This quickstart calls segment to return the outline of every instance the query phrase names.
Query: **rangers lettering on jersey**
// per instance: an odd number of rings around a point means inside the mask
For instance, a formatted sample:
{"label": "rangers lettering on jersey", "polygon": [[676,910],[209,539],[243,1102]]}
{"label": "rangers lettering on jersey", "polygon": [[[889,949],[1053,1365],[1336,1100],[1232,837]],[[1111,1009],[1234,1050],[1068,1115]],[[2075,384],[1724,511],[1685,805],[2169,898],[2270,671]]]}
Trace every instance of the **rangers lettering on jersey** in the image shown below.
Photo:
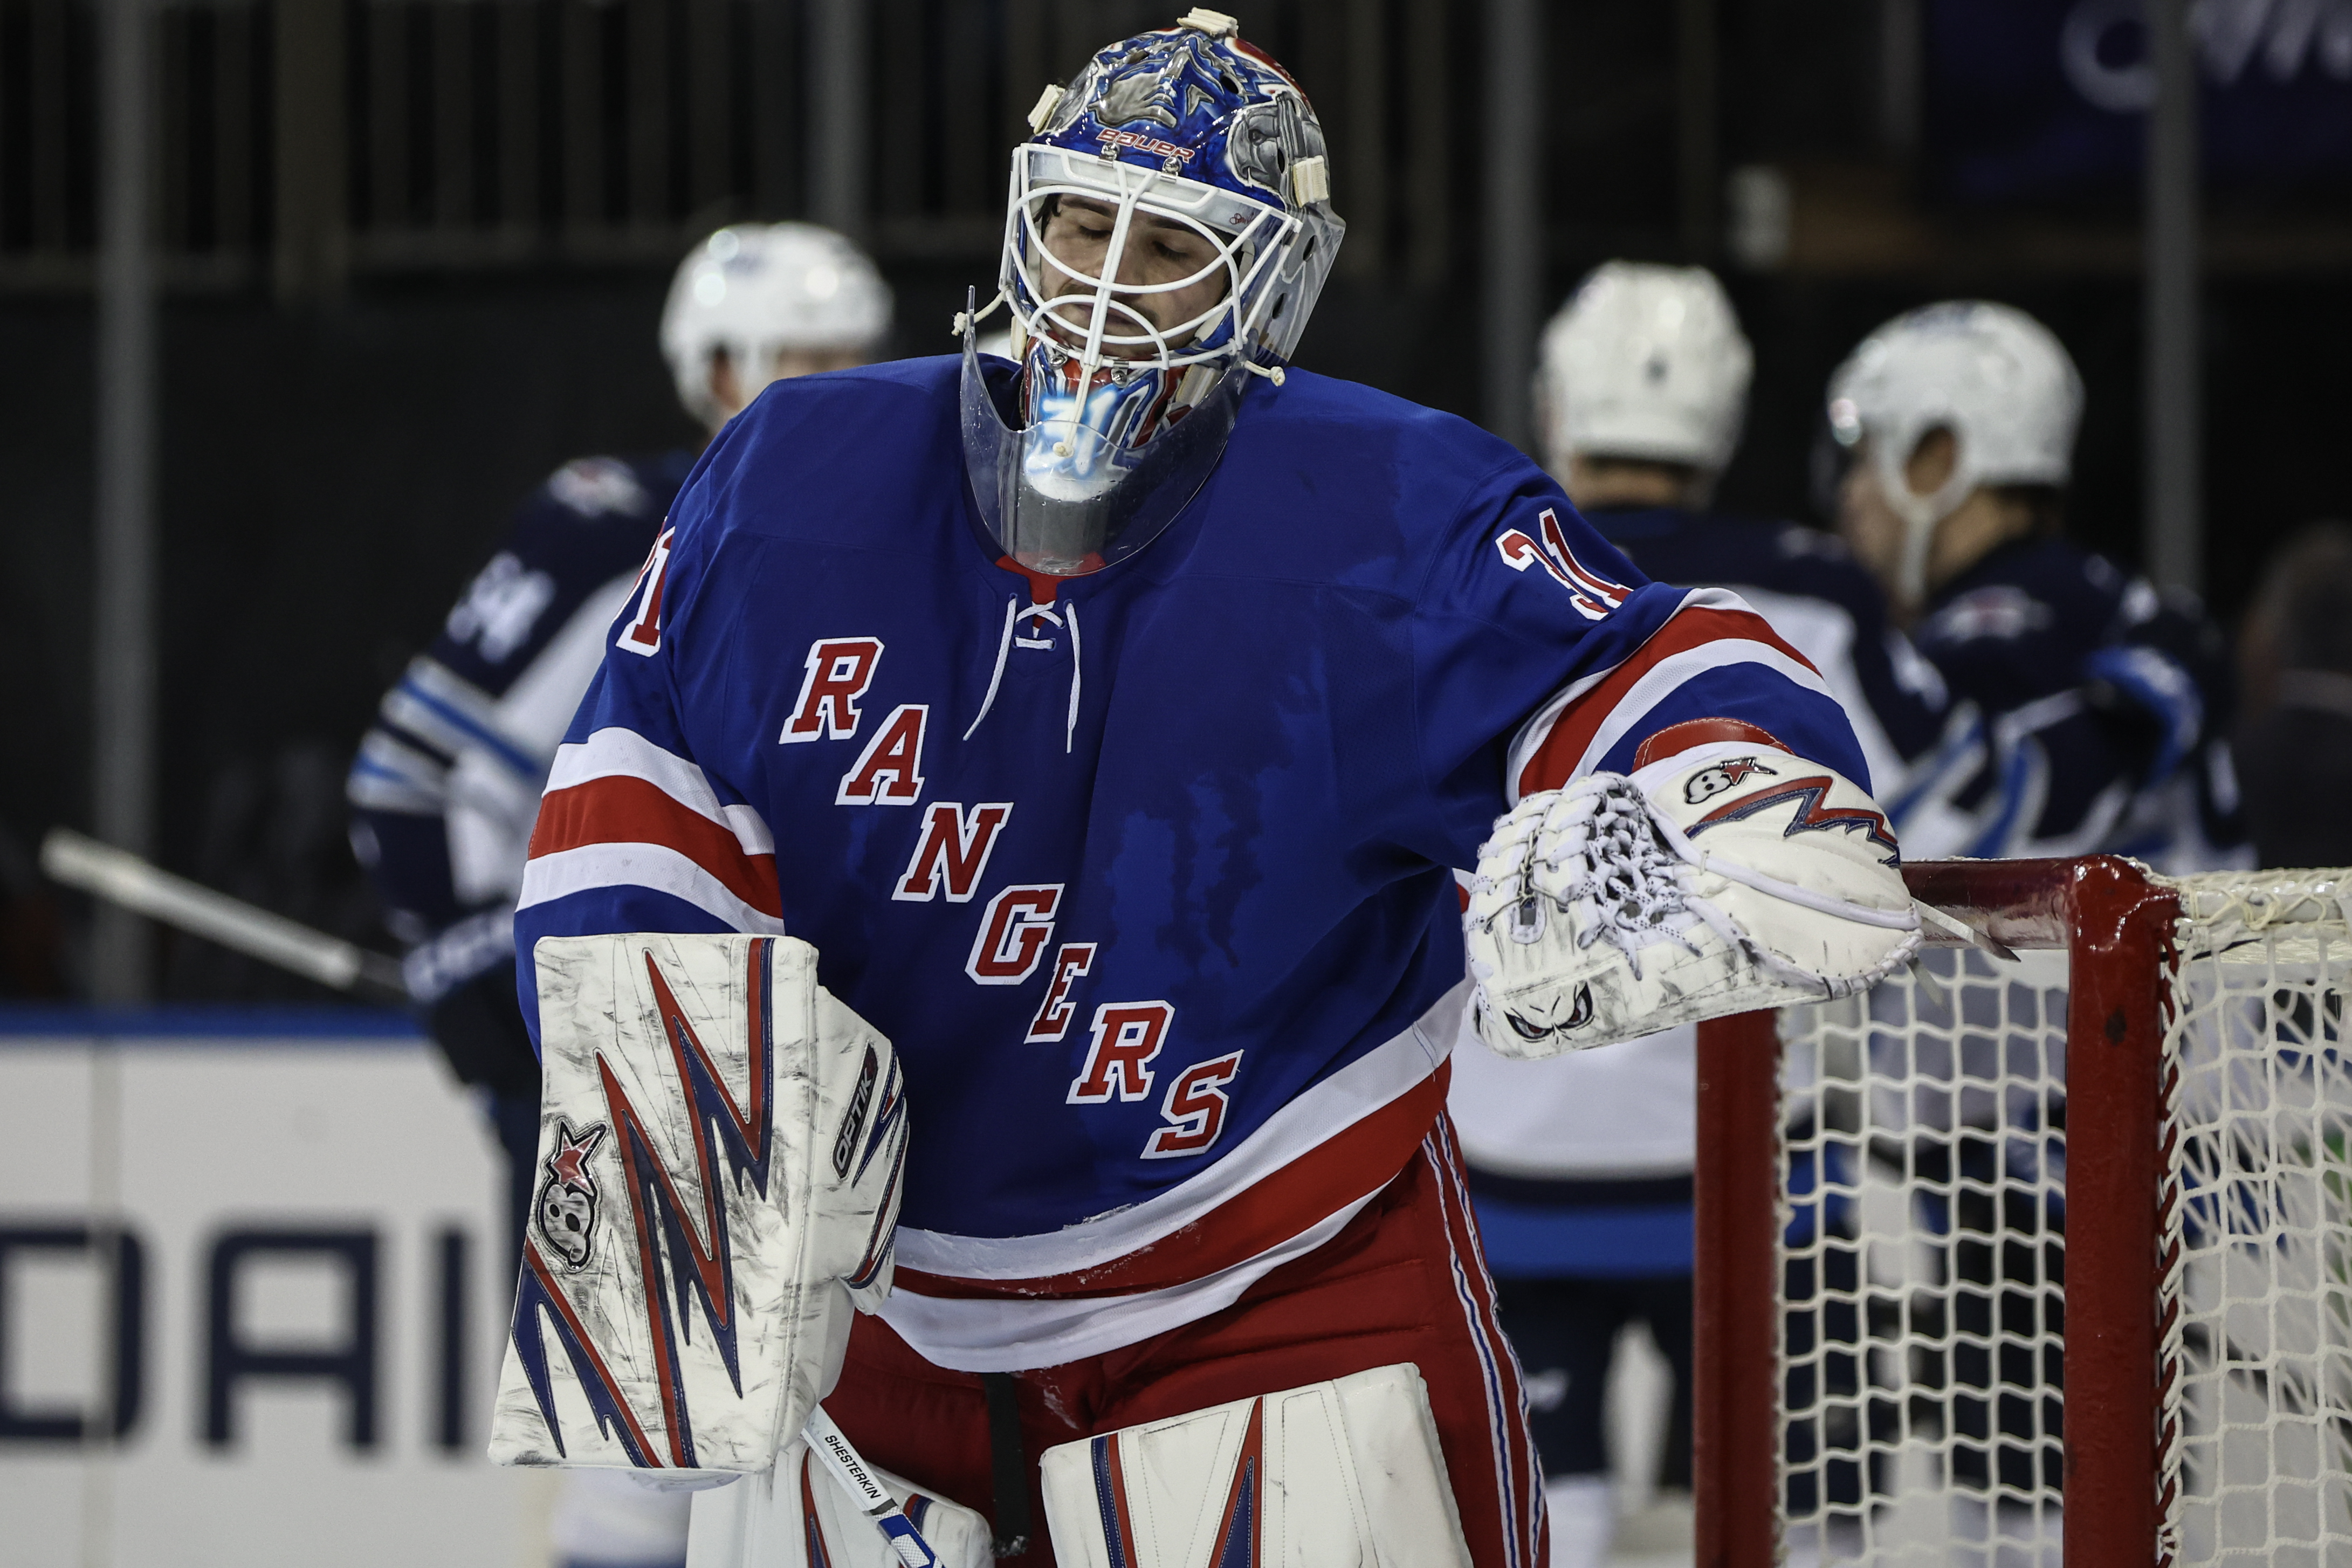
{"label": "rangers lettering on jersey", "polygon": [[1051,1364],[1131,1343],[1208,1309],[1199,1280],[1228,1292],[1319,1243],[1413,1157],[1440,1111],[1464,959],[1453,879],[1517,796],[1599,768],[1623,773],[1650,734],[1706,716],[1751,722],[1821,765],[1864,777],[1850,726],[1816,671],[1732,595],[1645,583],[1526,458],[1460,421],[1301,371],[1250,390],[1211,480],[1150,548],[1099,572],[1045,583],[999,567],[963,479],[956,361],[908,361],[775,384],[719,436],[673,509],[656,655],[608,660],[572,728],[518,916],[519,942],[582,931],[785,930],[814,946],[825,986],[901,1052],[912,1139],[888,1321],[929,1360],[970,1371]]}
{"label": "rangers lettering on jersey", "polygon": [[812,742],[821,739],[845,740],[855,737],[860,718],[857,703],[872,681],[884,647],[877,637],[820,639],[811,645],[805,659],[805,672],[793,714],[778,738],[782,744]]}
{"label": "rangers lettering on jersey", "polygon": [[1071,1083],[1066,1099],[1072,1105],[1108,1101],[1115,1091],[1120,1100],[1140,1100],[1148,1097],[1154,1079],[1148,1064],[1160,1053],[1175,1009],[1165,1001],[1104,1004],[1096,1009],[1091,1026],[1091,1041],[1082,1073]]}
{"label": "rangers lettering on jersey", "polygon": [[1228,1099],[1222,1087],[1236,1077],[1244,1053],[1238,1051],[1188,1068],[1170,1085],[1161,1114],[1171,1125],[1154,1131],[1142,1153],[1148,1159],[1183,1157],[1202,1153],[1214,1144],[1223,1127]]}
{"label": "rangers lettering on jersey", "polygon": [[929,709],[925,704],[904,704],[892,712],[841,781],[835,798],[837,805],[911,805],[918,800],[922,791],[921,757]]}
{"label": "rangers lettering on jersey", "polygon": [[996,894],[988,903],[965,971],[973,981],[983,985],[1013,985],[1025,981],[1035,969],[1051,936],[1063,889],[1061,884],[1009,887]]}
{"label": "rangers lettering on jersey", "polygon": [[1071,942],[1063,944],[1055,957],[1051,981],[1024,1039],[1032,1043],[1062,1039],[1076,1009],[1069,995],[1074,984],[1091,970],[1096,949],[1094,942]]}
{"label": "rangers lettering on jersey", "polygon": [[895,900],[927,901],[938,896],[943,884],[948,901],[960,903],[971,900],[995,844],[1013,808],[1010,802],[975,805],[968,820],[960,802],[939,802],[928,808],[915,850],[891,896]]}

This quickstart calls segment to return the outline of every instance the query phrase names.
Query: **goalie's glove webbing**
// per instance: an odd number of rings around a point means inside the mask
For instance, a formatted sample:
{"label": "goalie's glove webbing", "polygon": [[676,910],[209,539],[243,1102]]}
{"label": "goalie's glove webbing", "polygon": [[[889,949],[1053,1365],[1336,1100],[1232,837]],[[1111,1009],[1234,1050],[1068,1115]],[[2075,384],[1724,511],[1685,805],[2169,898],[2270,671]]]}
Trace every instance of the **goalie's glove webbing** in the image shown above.
{"label": "goalie's glove webbing", "polygon": [[1597,773],[1528,797],[1502,819],[1482,851],[1465,920],[1479,1034],[1506,1056],[1542,1056],[1652,1033],[1669,1025],[1861,990],[1907,961],[1918,943],[1918,921],[1901,879],[1895,837],[1867,794],[1833,771],[1755,740],[1699,744],[1624,775]]}

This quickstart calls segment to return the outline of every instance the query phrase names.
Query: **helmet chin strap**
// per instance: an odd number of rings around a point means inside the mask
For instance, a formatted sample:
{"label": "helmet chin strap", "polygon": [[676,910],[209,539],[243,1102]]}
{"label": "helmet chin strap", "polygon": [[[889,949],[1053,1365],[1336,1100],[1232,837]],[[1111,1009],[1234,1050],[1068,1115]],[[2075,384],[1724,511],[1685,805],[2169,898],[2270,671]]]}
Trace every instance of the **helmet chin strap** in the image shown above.
{"label": "helmet chin strap", "polygon": [[1927,573],[1936,530],[1941,521],[1958,510],[1977,487],[1965,443],[1961,443],[1953,471],[1937,489],[1924,496],[1911,489],[1906,472],[1908,454],[1918,439],[1916,434],[1909,444],[1874,439],[1874,457],[1883,494],[1905,529],[1896,583],[1901,598],[1914,609],[1925,606],[1928,592]]}

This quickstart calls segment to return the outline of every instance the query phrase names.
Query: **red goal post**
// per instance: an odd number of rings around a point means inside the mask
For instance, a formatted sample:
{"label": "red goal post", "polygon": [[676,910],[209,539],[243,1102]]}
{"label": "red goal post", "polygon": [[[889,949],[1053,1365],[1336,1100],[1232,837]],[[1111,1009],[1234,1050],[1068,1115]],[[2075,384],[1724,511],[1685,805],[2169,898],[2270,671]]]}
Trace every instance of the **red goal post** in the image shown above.
{"label": "red goal post", "polygon": [[2173,1561],[2352,1564],[2352,1053],[2343,1050],[2343,994],[2352,981],[2352,872],[2261,872],[2166,879],[2118,857],[2071,860],[1927,863],[1906,868],[1912,891],[2016,953],[1944,948],[1864,998],[1718,1020],[1699,1028],[1695,1423],[1698,1568],[1761,1568],[1780,1561],[1972,1561],[2129,1568]]}

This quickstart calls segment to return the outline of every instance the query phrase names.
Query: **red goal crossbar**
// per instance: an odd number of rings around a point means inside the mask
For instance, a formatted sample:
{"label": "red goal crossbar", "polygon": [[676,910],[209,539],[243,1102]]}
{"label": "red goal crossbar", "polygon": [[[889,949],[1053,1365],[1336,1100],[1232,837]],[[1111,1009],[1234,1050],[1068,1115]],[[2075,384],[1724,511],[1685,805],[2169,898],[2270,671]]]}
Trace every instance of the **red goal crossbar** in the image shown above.
{"label": "red goal crossbar", "polygon": [[[2069,1568],[2143,1568],[2159,1560],[2159,1373],[2163,1156],[2159,1142],[2167,972],[2179,899],[2119,857],[2068,860],[1927,863],[1906,868],[1912,893],[2011,948],[2063,949],[2068,953],[2063,1474],[2063,1555]],[[1775,1014],[1756,1012],[1701,1025],[1698,1031],[1694,1435],[1697,1568],[1772,1568],[1780,1534],[1781,1359],[1780,1039]]]}

